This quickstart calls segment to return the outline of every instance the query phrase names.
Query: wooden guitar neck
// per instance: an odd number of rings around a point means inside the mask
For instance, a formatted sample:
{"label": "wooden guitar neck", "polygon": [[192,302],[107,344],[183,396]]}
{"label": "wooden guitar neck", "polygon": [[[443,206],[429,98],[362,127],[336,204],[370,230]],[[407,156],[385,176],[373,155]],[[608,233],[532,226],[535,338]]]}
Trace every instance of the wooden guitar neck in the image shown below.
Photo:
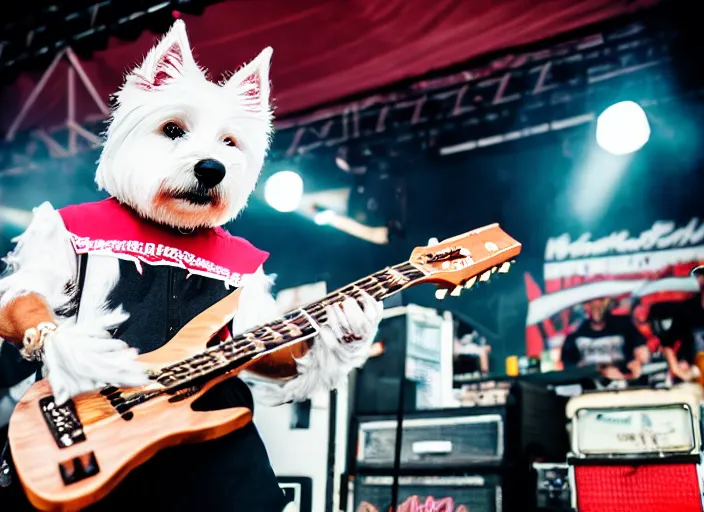
{"label": "wooden guitar neck", "polygon": [[442,296],[451,288],[451,295],[459,295],[463,289],[471,288],[478,282],[488,281],[494,273],[507,273],[510,267],[510,260],[520,252],[520,245],[495,224],[440,242],[437,246],[417,248],[408,261],[376,272],[327,295],[322,299],[290,312],[280,319],[255,328],[206,349],[188,358],[163,368],[152,375],[153,379],[166,388],[180,388],[232,370],[252,360],[261,358],[270,352],[310,338],[317,334],[320,325],[326,321],[325,308],[330,305],[343,302],[347,298],[359,299],[364,291],[377,300],[383,300],[406,288],[425,282],[431,282],[444,286],[439,290]]}

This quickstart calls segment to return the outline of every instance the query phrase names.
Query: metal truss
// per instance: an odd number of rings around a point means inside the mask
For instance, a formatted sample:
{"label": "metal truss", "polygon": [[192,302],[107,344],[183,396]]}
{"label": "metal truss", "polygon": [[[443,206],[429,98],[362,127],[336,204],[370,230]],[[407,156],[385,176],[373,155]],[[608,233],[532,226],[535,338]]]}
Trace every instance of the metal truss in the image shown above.
{"label": "metal truss", "polygon": [[51,2],[43,2],[28,16],[25,9],[7,10],[0,19],[0,73],[11,71],[20,71],[36,66],[63,48],[72,47],[80,56],[105,47],[109,35],[130,39],[145,29],[166,30],[172,21],[172,10],[196,14],[202,13],[204,8],[218,0],[142,0],[138,2],[121,0],[81,0],[63,1],[55,0]]}
{"label": "metal truss", "polygon": [[549,48],[507,55],[476,66],[435,78],[420,80],[400,91],[376,95],[278,123],[272,156],[280,160],[318,150],[351,144],[387,145],[422,140],[423,147],[436,147],[442,155],[463,151],[591,122],[595,117],[595,111],[623,95],[639,101],[646,106],[674,93],[671,80],[663,79],[670,72],[671,46],[677,34],[672,31],[650,27],[643,23],[634,23],[619,29],[597,33]]}
{"label": "metal truss", "polygon": [[[62,59],[67,62],[66,81],[66,104],[67,108],[65,122],[55,127],[50,131],[43,129],[37,129],[30,135],[45,145],[51,157],[64,157],[73,156],[85,148],[77,143],[80,137],[88,143],[88,148],[94,148],[101,144],[101,140],[99,136],[79,124],[76,119],[76,76],[86,89],[102,115],[107,117],[110,109],[102,99],[74,53],[69,47],[58,53],[29,96],[10,126],[5,138],[7,142],[12,142],[30,110],[36,105],[39,97],[50,79],[57,80],[58,64]],[[66,146],[61,143],[59,134],[63,134],[67,140]]]}
{"label": "metal truss", "polygon": [[[377,94],[301,116],[278,120],[271,160],[282,160],[320,151],[334,151],[340,147],[357,145],[391,147],[411,143],[446,154],[469,150],[592,122],[598,110],[624,94],[646,106],[682,93],[672,83],[673,46],[678,33],[649,22],[637,22],[619,28],[607,29],[553,46],[506,54],[483,63],[430,78],[421,79],[404,87],[395,87],[393,92]],[[61,58],[67,58],[70,64],[67,78],[68,100],[66,123],[52,131],[37,131],[32,136],[42,142],[54,157],[68,156],[99,144],[99,126],[78,125],[75,118],[75,99],[76,74],[106,117],[108,108],[100,99],[72,50],[68,47],[54,59],[8,133],[9,141],[16,133],[24,117]],[[68,144],[61,145],[62,133],[68,131]],[[3,153],[14,148],[0,148],[0,163]],[[76,143],[78,138],[88,141],[88,145]]]}

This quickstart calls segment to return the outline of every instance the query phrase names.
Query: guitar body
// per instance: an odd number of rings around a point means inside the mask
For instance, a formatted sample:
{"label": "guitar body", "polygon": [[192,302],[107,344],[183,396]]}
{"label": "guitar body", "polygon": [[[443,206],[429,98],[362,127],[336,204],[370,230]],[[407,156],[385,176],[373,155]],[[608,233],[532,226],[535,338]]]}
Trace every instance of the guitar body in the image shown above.
{"label": "guitar body", "polygon": [[[190,405],[216,384],[237,374],[236,370],[210,381],[197,392],[179,401],[169,401],[174,395],[164,394],[135,406],[129,421],[115,410],[108,397],[96,392],[82,394],[72,399],[86,439],[60,449],[44,417],[41,402],[51,397],[51,390],[47,379],[35,383],[18,403],[9,423],[9,437],[16,470],[30,502],[38,509],[48,511],[70,511],[79,510],[102,499],[133,469],[146,461],[163,448],[184,443],[200,442],[223,436],[245,426],[251,421],[252,413],[248,408],[235,408],[213,411],[194,411]],[[158,350],[138,357],[149,369],[158,369],[188,357],[204,349],[207,342],[233,316],[239,296],[238,290],[191,321],[170,341]],[[80,461],[83,470],[92,473],[91,463],[98,468],[96,473],[68,484],[64,482],[61,466],[68,475],[76,470],[75,460]],[[78,476],[87,473],[79,468]]]}

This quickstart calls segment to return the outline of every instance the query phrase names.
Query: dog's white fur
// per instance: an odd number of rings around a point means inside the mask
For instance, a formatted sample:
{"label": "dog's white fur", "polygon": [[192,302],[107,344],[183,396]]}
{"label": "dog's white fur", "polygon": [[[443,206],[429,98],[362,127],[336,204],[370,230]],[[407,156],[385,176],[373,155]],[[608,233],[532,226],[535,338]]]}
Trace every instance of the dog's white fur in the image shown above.
{"label": "dog's white fur", "polygon": [[[179,228],[221,225],[234,218],[245,206],[255,187],[269,147],[274,118],[270,106],[269,67],[272,51],[270,47],[220,85],[209,81],[193,59],[184,23],[179,20],[158,44],[149,53],[141,65],[129,73],[123,86],[116,96],[117,105],[114,110],[96,175],[96,184],[112,196],[134,208],[144,217]],[[160,194],[168,195],[193,189],[197,184],[193,170],[196,162],[213,158],[226,166],[226,176],[214,191],[221,202],[219,209],[209,205],[200,206],[174,199],[164,204],[156,201]],[[162,129],[167,122],[175,122],[187,132],[184,137],[172,140],[163,134]],[[225,144],[228,138],[237,142],[236,148]]]}
{"label": "dog's white fur", "polygon": [[[178,21],[137,68],[129,73],[119,93],[95,176],[98,186],[148,219],[177,228],[216,227],[236,217],[245,206],[257,182],[269,146],[273,119],[270,106],[268,73],[272,50],[268,48],[222,84],[211,83],[194,61],[183,22]],[[93,255],[89,259],[79,318],[59,318],[59,327],[46,341],[45,367],[57,401],[105,384],[138,385],[145,377],[135,361],[136,352],[120,341],[111,339],[108,331],[128,318],[119,306],[115,311],[107,308],[107,297],[119,279],[119,266],[115,258]],[[248,377],[256,396],[270,404],[306,399],[318,388],[334,388],[342,377],[365,362],[381,316],[380,304],[366,296],[364,309],[352,300],[328,310],[328,322],[322,326],[311,350],[297,362],[300,375],[288,381],[274,383]],[[43,296],[51,308],[60,308],[69,298],[65,284],[76,281],[76,256],[60,216],[47,202],[37,208],[31,225],[19,239],[16,250],[8,256],[9,274],[0,280],[0,307],[22,294],[34,292]],[[281,316],[270,291],[271,282],[262,269],[244,278],[239,308],[234,317],[234,332],[242,332]],[[194,172],[195,163],[207,159],[219,160],[226,168],[225,178],[212,191],[217,200],[214,204],[197,205],[172,196],[198,187]],[[184,129],[185,136],[172,140],[161,131],[167,122],[174,122]],[[362,339],[348,344],[340,343],[345,332],[352,332]],[[225,140],[236,141],[235,146],[225,144]]]}
{"label": "dog's white fur", "polygon": [[43,296],[51,308],[59,308],[70,299],[64,284],[71,282],[76,272],[76,259],[69,235],[58,212],[47,202],[34,209],[33,220],[23,234],[13,240],[16,244],[15,248],[4,260],[7,265],[6,276],[0,280],[0,307],[3,307],[18,296],[28,293],[37,293]]}

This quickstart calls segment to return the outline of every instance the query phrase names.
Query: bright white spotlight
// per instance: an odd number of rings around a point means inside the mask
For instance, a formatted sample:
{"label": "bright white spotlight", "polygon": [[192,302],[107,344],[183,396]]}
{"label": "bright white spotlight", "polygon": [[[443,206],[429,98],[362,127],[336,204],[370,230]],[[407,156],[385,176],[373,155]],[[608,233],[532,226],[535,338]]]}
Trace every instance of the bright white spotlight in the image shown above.
{"label": "bright white spotlight", "polygon": [[315,223],[319,225],[325,225],[330,223],[332,219],[337,215],[333,210],[324,210],[317,213],[314,218]]}
{"label": "bright white spotlight", "polygon": [[596,135],[597,144],[605,150],[615,155],[624,155],[635,152],[643,147],[649,139],[651,131],[645,112],[638,104],[632,101],[624,101],[615,104],[604,110],[597,118]]}
{"label": "bright white spotlight", "polygon": [[296,210],[300,203],[303,193],[303,181],[301,177],[293,171],[286,170],[278,172],[270,177],[265,184],[264,194],[266,202],[273,208],[281,212],[291,212]]}

